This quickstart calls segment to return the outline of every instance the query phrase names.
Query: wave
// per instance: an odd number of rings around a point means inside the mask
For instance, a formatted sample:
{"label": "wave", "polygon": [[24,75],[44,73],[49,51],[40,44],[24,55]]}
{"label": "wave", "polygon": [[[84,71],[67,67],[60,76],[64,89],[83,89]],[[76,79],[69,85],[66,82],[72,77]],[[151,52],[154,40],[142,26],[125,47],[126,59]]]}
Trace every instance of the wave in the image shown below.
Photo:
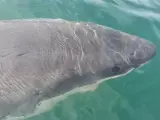
{"label": "wave", "polygon": [[160,18],[159,11],[160,5],[160,1],[156,0],[108,0],[110,1],[106,0],[84,0],[84,2],[89,3],[95,5],[97,5],[104,8],[105,11],[107,12],[111,11],[110,14],[114,17],[118,16],[117,15],[113,13],[114,8],[116,11],[115,13],[117,13],[117,11],[121,11],[124,13],[134,16],[137,16],[149,19],[152,20],[150,19],[158,20],[159,22]]}

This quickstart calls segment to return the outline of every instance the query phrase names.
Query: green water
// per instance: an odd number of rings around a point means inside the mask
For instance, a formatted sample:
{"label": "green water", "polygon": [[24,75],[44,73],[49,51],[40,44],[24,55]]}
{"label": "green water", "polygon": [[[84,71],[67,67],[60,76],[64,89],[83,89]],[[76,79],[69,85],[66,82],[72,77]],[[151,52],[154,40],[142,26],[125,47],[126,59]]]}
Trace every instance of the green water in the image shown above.
{"label": "green water", "polygon": [[160,47],[159,49],[160,41],[160,2],[157,0],[90,0],[0,0],[0,19],[6,19],[29,18],[63,18],[69,20],[73,20],[90,21],[124,31],[142,37],[151,41],[157,45],[157,56],[148,64],[141,68],[141,72],[135,71],[123,77],[116,79],[104,82],[98,87],[96,91],[92,92],[80,93],[75,94],[56,104],[51,111],[45,113],[26,120],[160,120],[160,59],[159,55]]}

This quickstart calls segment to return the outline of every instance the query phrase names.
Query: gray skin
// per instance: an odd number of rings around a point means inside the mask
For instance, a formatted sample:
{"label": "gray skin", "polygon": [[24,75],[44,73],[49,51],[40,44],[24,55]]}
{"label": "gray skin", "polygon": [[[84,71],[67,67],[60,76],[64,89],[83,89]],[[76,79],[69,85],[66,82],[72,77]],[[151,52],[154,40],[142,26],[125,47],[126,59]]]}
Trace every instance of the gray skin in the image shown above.
{"label": "gray skin", "polygon": [[65,93],[77,87],[88,85],[98,82],[101,79],[107,78],[123,74],[151,60],[156,53],[156,47],[150,42],[138,37],[116,30],[89,22],[88,23],[82,22],[67,21],[62,19],[35,19],[31,20],[6,20],[0,21],[0,93],[0,117],[3,118],[8,115],[18,116],[32,113],[39,102]]}

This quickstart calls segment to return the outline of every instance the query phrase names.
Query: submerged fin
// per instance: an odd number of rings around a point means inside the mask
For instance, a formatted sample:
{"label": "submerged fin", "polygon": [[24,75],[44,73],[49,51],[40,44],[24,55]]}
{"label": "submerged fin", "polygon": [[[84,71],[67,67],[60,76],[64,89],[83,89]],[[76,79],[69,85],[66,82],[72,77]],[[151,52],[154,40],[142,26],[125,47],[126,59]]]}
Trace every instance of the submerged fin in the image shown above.
{"label": "submerged fin", "polygon": [[40,101],[40,97],[38,91],[37,93],[33,93],[35,94],[33,95],[29,98],[23,102],[24,103],[19,106],[18,107],[18,108],[13,111],[9,116],[13,117],[26,116],[29,114],[33,113],[36,107]]}

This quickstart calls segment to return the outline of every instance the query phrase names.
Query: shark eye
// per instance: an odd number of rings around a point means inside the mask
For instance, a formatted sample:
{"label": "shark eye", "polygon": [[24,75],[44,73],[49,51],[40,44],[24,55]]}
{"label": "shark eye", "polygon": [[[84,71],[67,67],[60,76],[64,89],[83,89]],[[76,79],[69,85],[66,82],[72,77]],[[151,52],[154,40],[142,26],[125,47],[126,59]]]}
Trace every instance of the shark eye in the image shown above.
{"label": "shark eye", "polygon": [[133,50],[130,54],[130,56],[134,56],[135,54],[135,52]]}
{"label": "shark eye", "polygon": [[118,66],[114,66],[112,69],[113,74],[114,73],[117,73],[122,69]]}

